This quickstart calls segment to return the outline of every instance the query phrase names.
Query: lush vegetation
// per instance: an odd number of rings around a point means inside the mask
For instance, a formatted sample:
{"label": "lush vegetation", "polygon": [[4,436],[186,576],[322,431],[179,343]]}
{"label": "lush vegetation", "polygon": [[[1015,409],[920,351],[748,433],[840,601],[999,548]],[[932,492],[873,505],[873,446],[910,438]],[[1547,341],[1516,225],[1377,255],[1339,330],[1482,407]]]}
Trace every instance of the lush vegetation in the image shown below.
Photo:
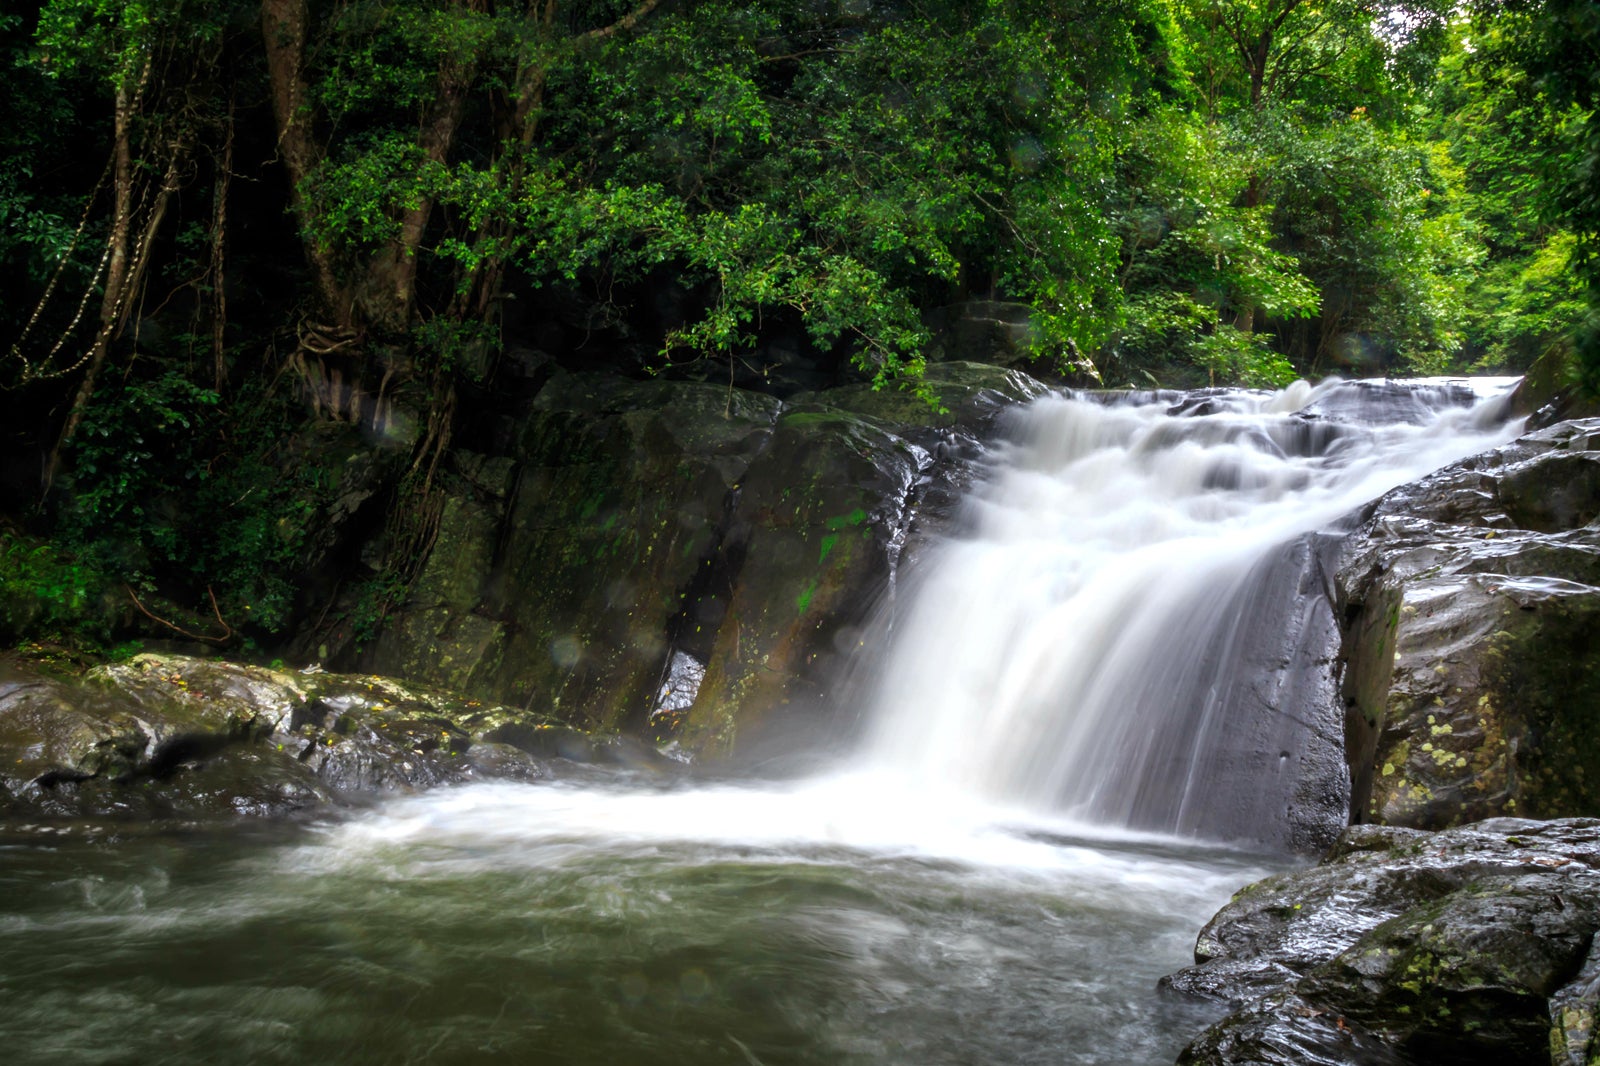
{"label": "lush vegetation", "polygon": [[9,282],[0,298],[4,595],[32,617],[69,617],[97,594],[152,614],[141,597],[166,592],[191,613],[172,628],[274,634],[292,623],[305,555],[349,458],[318,436],[318,425],[345,425],[396,456],[382,589],[398,589],[428,541],[438,462],[465,425],[516,393],[515,370],[531,358],[782,387],[792,368],[916,389],[938,310],[981,299],[1026,305],[1040,366],[1102,383],[1284,382],[1297,374],[1520,370],[1552,352],[1600,388],[1600,124],[1600,4],[1564,0],[1045,0],[38,0],[0,13],[0,260]]}

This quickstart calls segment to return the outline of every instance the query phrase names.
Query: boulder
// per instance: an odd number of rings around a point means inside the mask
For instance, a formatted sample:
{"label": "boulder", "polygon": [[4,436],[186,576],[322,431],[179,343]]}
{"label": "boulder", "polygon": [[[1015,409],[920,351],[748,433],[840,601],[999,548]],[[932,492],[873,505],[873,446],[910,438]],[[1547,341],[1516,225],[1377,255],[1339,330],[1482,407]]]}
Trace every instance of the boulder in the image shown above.
{"label": "boulder", "polygon": [[726,602],[704,597],[696,604],[697,618],[718,616],[704,680],[686,717],[688,742],[694,749],[731,752],[740,717],[783,708],[798,699],[810,705],[821,697],[816,680],[833,672],[818,656],[831,660],[835,638],[844,628],[860,622],[889,575],[890,546],[904,531],[910,492],[931,456],[875,420],[819,405],[788,408],[779,419],[773,442],[742,479],[738,502],[722,544],[732,568]]}
{"label": "boulder", "polygon": [[146,655],[92,669],[80,678],[50,677],[13,664],[0,676],[0,813],[15,816],[157,816],[280,815],[366,794],[401,792],[488,778],[531,781],[546,776],[550,758],[626,761],[579,732],[541,716],[467,701],[382,677],[299,673],[176,655]]}
{"label": "boulder", "polygon": [[715,563],[730,493],[771,434],[780,401],[758,394],[694,382],[636,382],[605,375],[557,374],[539,394],[524,423],[517,456],[494,459],[469,458],[477,470],[492,469],[492,477],[456,478],[444,506],[437,540],[402,610],[389,620],[375,644],[355,661],[361,668],[398,675],[503,702],[545,709],[592,728],[638,727],[648,716],[669,650],[669,624],[681,613],[698,574]]}
{"label": "boulder", "polygon": [[1396,490],[1375,503],[1346,547],[1336,581],[1342,628],[1347,734],[1357,820],[1432,829],[1507,813],[1537,817],[1600,814],[1600,681],[1590,668],[1600,649],[1600,421],[1586,419],[1541,430]]}
{"label": "boulder", "polygon": [[1168,990],[1230,1001],[1236,1010],[1192,1043],[1178,1061],[1213,1066],[1235,1063],[1539,1063],[1591,1062],[1597,965],[1589,951],[1600,922],[1600,822],[1591,820],[1541,821],[1498,819],[1436,833],[1363,825],[1347,830],[1321,865],[1249,885],[1206,925],[1196,942],[1196,965],[1163,981]]}
{"label": "boulder", "polygon": [[737,719],[806,714],[827,699],[822,681],[838,658],[853,651],[851,633],[884,588],[906,534],[913,502],[955,498],[957,475],[979,451],[978,441],[1003,407],[1042,395],[1046,387],[1014,370],[952,361],[931,368],[926,380],[940,402],[934,406],[907,392],[858,385],[796,395],[788,401],[728,386],[684,381],[634,381],[606,374],[555,373],[532,403],[514,456],[491,457],[453,452],[434,545],[403,603],[358,652],[348,626],[335,664],[405,677],[495,702],[542,710],[587,729],[682,740],[693,749],[732,750]]}

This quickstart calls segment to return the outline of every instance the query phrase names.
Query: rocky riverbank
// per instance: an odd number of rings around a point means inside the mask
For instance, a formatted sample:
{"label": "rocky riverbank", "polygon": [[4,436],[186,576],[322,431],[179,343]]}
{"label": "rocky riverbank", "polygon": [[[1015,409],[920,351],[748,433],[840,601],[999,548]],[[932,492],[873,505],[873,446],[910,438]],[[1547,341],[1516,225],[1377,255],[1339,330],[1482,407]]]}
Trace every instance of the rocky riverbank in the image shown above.
{"label": "rocky riverbank", "polygon": [[1393,491],[1366,509],[1342,550],[1329,594],[1341,631],[1334,672],[1346,707],[1346,756],[1351,768],[1353,822],[1318,866],[1246,887],[1198,936],[1195,965],[1165,982],[1175,992],[1227,1000],[1235,1011],[1195,1041],[1179,1061],[1192,1064],[1591,1063],[1600,1058],[1595,1025],[1600,966],[1590,949],[1600,925],[1600,822],[1562,817],[1600,812],[1600,689],[1594,677],[1600,637],[1600,419],[1557,422]]}
{"label": "rocky riverbank", "polygon": [[15,820],[96,817],[193,820],[281,816],[441,785],[488,779],[535,780],[549,776],[551,762],[624,764],[669,773],[676,765],[648,746],[614,737],[594,738],[541,714],[493,706],[378,676],[291,672],[186,656],[148,654],[94,668],[79,677],[50,676],[19,662],[0,663],[0,816]]}
{"label": "rocky riverbank", "polygon": [[1173,991],[1230,1000],[1237,1009],[1191,1044],[1179,1061],[1197,1066],[1245,1063],[1315,1066],[1319,1064],[1536,1063],[1577,1066],[1595,1061],[1600,960],[1591,947],[1600,923],[1600,822],[1585,819],[1542,821],[1499,818],[1436,833],[1391,827],[1359,826],[1350,828],[1318,866],[1249,885],[1200,932],[1194,965],[1163,982]]}

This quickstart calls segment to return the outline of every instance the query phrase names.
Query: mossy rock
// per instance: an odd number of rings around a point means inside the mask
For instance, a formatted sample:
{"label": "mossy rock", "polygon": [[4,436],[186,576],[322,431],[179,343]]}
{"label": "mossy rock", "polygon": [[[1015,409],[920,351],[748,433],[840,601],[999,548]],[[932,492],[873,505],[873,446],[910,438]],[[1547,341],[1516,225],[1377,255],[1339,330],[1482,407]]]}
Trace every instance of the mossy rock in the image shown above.
{"label": "mossy rock", "polygon": [[1600,924],[1600,823],[1590,820],[1543,822],[1501,818],[1434,834],[1380,827],[1356,827],[1314,868],[1269,879],[1237,895],[1200,933],[1195,966],[1164,981],[1174,991],[1229,1000],[1236,1010],[1189,1046],[1179,1062],[1221,1066],[1225,1064],[1490,1062],[1511,1064],[1586,1063],[1592,1044],[1598,966],[1590,948]]}
{"label": "mossy rock", "polygon": [[547,759],[567,755],[555,738],[592,761],[595,742],[544,716],[495,706],[378,676],[296,673],[216,660],[149,654],[91,670],[79,679],[51,678],[12,665],[0,681],[0,801],[12,817],[72,817],[93,816],[197,818],[281,815],[364,794],[405,791],[490,778],[531,781],[547,775]]}
{"label": "mossy rock", "polygon": [[1590,666],[1600,657],[1600,533],[1591,523],[1600,512],[1600,420],[1551,427],[1397,489],[1376,504],[1367,523],[1349,542],[1336,580],[1344,619],[1344,691],[1350,710],[1347,738],[1358,818],[1389,824],[1436,828],[1503,814],[1551,817],[1600,814],[1600,683]]}
{"label": "mossy rock", "polygon": [[903,531],[912,485],[930,456],[875,420],[818,404],[786,408],[769,446],[743,478],[738,508],[723,549],[738,558],[737,575],[685,733],[691,747],[726,753],[735,748],[741,723],[753,723],[790,710],[804,714],[826,697],[818,684],[839,656],[837,636],[862,619],[883,586],[889,567],[888,545]]}
{"label": "mossy rock", "polygon": [[[941,412],[909,393],[852,385],[787,401],[711,383],[630,380],[606,374],[557,373],[536,397],[522,425],[517,453],[507,463],[457,453],[448,466],[436,542],[403,604],[363,654],[337,660],[343,666],[404,676],[493,702],[544,712],[586,730],[669,737],[681,724],[690,749],[728,752],[745,723],[826,701],[823,679],[849,648],[848,634],[881,591],[906,530],[911,499],[941,459],[972,454],[999,411],[1047,391],[1022,373],[975,363],[946,363],[930,369],[929,381],[946,405]],[[676,695],[668,714],[660,696],[671,664],[692,659],[699,688]],[[699,696],[686,718],[681,705]]]}
{"label": "mossy rock", "polygon": [[631,381],[602,374],[557,374],[537,397],[524,423],[508,491],[502,497],[471,484],[456,484],[444,506],[437,540],[406,604],[359,663],[364,668],[411,677],[492,700],[546,710],[585,727],[611,729],[645,720],[667,651],[668,632],[699,572],[714,564],[731,491],[768,438],[780,405],[777,399],[703,383]]}

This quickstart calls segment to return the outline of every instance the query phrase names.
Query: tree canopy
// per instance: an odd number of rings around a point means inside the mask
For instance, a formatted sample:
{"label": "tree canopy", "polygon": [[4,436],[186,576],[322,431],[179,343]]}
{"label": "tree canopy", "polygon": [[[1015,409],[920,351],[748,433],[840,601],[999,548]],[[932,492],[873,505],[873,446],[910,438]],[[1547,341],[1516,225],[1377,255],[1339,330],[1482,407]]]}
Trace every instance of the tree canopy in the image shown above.
{"label": "tree canopy", "polygon": [[[11,283],[0,297],[0,398],[8,426],[7,512],[39,514],[87,544],[103,544],[111,527],[146,529],[119,564],[127,573],[257,571],[233,595],[271,603],[272,555],[292,556],[296,533],[276,525],[287,502],[244,484],[308,407],[313,418],[402,433],[413,453],[405,488],[424,515],[433,470],[473,405],[507,391],[507,368],[531,351],[562,363],[797,388],[796,371],[916,389],[940,316],[980,300],[1023,308],[1039,366],[1081,382],[1276,385],[1299,375],[1522,369],[1548,354],[1572,353],[1584,383],[1600,389],[1600,125],[1600,4],[1572,0],[1121,0],[34,0],[0,14],[0,257]],[[201,552],[143,502],[186,484],[233,500],[214,547]]]}

